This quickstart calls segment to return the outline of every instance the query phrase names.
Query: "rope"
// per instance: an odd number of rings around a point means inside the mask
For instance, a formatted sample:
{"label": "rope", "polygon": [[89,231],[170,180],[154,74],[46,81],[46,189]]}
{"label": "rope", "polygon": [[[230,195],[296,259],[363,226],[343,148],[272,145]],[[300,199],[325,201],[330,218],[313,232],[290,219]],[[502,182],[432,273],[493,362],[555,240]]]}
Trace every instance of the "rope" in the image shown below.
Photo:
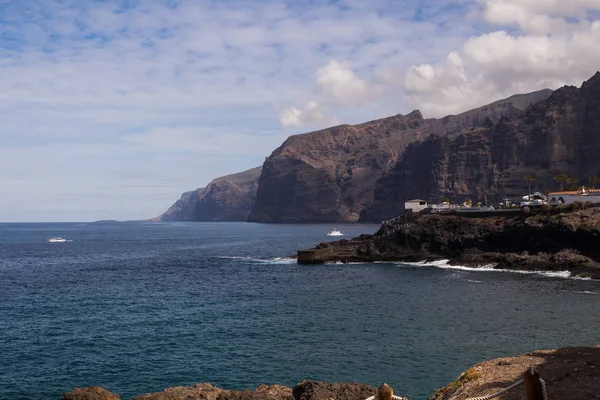
{"label": "rope", "polygon": [[[406,400],[406,398],[404,397],[394,395],[393,394],[392,399],[399,400]],[[370,397],[364,400],[375,400],[377,396],[372,396]]]}
{"label": "rope", "polygon": [[547,394],[545,381],[543,379],[539,379],[539,380],[541,384],[543,395],[543,400],[548,400]]}
{"label": "rope", "polygon": [[488,395],[478,397],[474,397],[466,400],[488,400],[493,399],[509,391],[522,384],[525,380],[521,379],[520,380],[516,382],[508,387],[496,393],[495,393]]}

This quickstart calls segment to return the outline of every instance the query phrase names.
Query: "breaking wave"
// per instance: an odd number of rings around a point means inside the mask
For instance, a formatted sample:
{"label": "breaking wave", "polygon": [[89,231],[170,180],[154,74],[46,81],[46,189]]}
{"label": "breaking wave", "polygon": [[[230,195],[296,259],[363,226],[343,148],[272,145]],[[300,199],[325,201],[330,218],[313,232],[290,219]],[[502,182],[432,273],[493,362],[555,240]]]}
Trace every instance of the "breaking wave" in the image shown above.
{"label": "breaking wave", "polygon": [[400,264],[418,267],[435,267],[443,269],[447,269],[468,271],[481,272],[485,271],[498,272],[505,272],[532,275],[540,275],[548,277],[582,279],[588,280],[590,278],[584,278],[573,276],[570,271],[531,271],[525,270],[503,269],[495,268],[495,264],[491,264],[480,267],[470,267],[458,265],[450,265],[448,260],[437,260],[439,261],[425,262],[427,261],[417,262],[404,262]]}
{"label": "breaking wave", "polygon": [[296,263],[296,258],[288,257],[279,257],[268,259],[255,258],[247,256],[220,256],[217,258],[223,259],[240,260],[257,263],[272,264],[289,264]]}

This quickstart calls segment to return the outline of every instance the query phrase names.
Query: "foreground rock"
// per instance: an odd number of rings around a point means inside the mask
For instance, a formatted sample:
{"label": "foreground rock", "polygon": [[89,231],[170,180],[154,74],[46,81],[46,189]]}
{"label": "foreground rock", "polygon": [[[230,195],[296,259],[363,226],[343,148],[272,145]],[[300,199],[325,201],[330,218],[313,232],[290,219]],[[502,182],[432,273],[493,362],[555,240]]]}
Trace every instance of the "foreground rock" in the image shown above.
{"label": "foreground rock", "polygon": [[106,389],[94,386],[86,388],[77,388],[63,396],[61,400],[120,400],[120,396],[112,393]]}
{"label": "foreground rock", "polygon": [[169,388],[161,392],[137,396],[133,400],[260,400],[328,400],[332,399],[341,400],[363,400],[376,394],[376,389],[367,385],[355,383],[329,383],[310,381],[302,381],[292,389],[281,385],[261,385],[254,390],[234,391],[221,389],[207,383],[203,383],[187,387],[179,387]]}
{"label": "foreground rock", "polygon": [[185,387],[175,387],[166,389],[162,392],[143,395],[135,397],[134,400],[209,400],[294,400],[292,396],[292,389],[288,387],[280,385],[261,385],[252,391],[247,390],[239,391],[224,390],[207,383],[201,383],[193,386]]}
{"label": "foreground rock", "polygon": [[417,215],[411,220],[384,226],[374,235],[364,235],[355,239],[321,244],[310,250],[298,251],[298,262],[308,264],[334,262],[415,261],[449,259],[452,264],[479,267],[492,265],[496,268],[538,271],[569,271],[579,276],[600,279],[600,247],[596,244],[600,236],[600,207],[593,205],[572,204],[568,206],[548,207],[537,213],[528,214],[522,213],[481,217],[470,217],[457,214],[444,215],[430,214]]}
{"label": "foreground rock", "polygon": [[[532,365],[540,374],[541,378],[545,381],[549,400],[583,400],[600,399],[600,348],[567,348],[555,350],[537,351],[521,355],[517,357],[495,359],[478,364],[461,375],[456,381],[437,391],[430,400],[462,400],[496,393],[522,378],[523,372]],[[524,398],[524,389],[522,385],[501,396],[501,400],[520,400]]]}
{"label": "foreground rock", "polygon": [[364,400],[378,393],[376,389],[368,385],[355,383],[328,383],[309,381],[304,380],[293,388],[293,396],[294,400],[326,400],[333,399],[356,400]]}
{"label": "foreground rock", "polygon": [[[436,391],[429,400],[462,400],[496,393],[521,379],[523,372],[532,366],[539,372],[546,385],[549,400],[587,400],[600,399],[600,347],[583,347],[536,351],[515,357],[495,359],[483,362],[462,373],[457,380]],[[292,389],[281,385],[261,385],[254,390],[234,391],[221,389],[205,383],[187,387],[173,387],[157,393],[138,396],[133,400],[332,400],[364,400],[376,394],[377,390],[371,386],[355,383],[328,383],[309,381],[302,381]],[[63,396],[63,400],[118,400],[119,396],[97,386],[83,389],[77,389]],[[502,400],[520,400],[524,398],[524,389],[522,385],[501,396]]]}
{"label": "foreground rock", "polygon": [[329,383],[309,381],[302,381],[292,389],[288,387],[279,385],[261,385],[254,390],[234,391],[226,390],[215,387],[210,384],[203,383],[188,387],[176,387],[167,389],[160,393],[148,394],[137,397],[133,400],[177,400],[181,399],[192,400],[313,400],[327,400],[331,399],[346,400],[363,400],[375,394],[376,389],[367,385],[355,383]]}

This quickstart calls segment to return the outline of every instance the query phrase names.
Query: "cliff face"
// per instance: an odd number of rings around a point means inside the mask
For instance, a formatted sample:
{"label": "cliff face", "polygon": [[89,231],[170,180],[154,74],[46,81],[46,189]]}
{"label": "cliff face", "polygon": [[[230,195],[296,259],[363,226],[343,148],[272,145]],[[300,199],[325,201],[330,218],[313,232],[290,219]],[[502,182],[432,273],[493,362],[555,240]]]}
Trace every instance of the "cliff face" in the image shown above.
{"label": "cliff face", "polygon": [[497,121],[487,118],[481,126],[452,135],[431,135],[423,141],[411,143],[393,167],[376,184],[373,202],[361,213],[361,221],[382,221],[399,214],[406,199],[413,198],[423,198],[440,201],[445,198],[461,202],[467,197],[488,204],[500,201],[507,197],[515,201],[528,192],[528,185],[524,178],[527,174],[536,178],[531,188],[540,191],[558,189],[553,177],[560,173],[574,177],[582,184],[587,184],[587,177],[600,173],[600,112],[600,72],[579,88],[565,87],[555,91],[545,100],[535,103],[524,110],[512,109]]}
{"label": "cliff face", "polygon": [[163,222],[170,221],[246,221],[248,215],[254,204],[258,182],[262,168],[258,167],[249,170],[215,179],[209,183],[206,187],[182,194],[181,198],[162,215],[153,220]]}
{"label": "cliff face", "polygon": [[335,221],[354,222],[365,219],[360,216],[373,201],[376,183],[396,165],[409,145],[426,141],[429,137],[452,136],[481,125],[486,120],[497,120],[502,116],[516,112],[522,107],[546,98],[551,92],[546,90],[525,95],[519,95],[455,116],[449,116],[442,119],[424,119],[418,110],[406,115],[399,115],[354,126],[344,125],[310,133],[289,137],[265,162],[259,183],[255,206],[249,217],[249,221],[266,222],[331,222]]}

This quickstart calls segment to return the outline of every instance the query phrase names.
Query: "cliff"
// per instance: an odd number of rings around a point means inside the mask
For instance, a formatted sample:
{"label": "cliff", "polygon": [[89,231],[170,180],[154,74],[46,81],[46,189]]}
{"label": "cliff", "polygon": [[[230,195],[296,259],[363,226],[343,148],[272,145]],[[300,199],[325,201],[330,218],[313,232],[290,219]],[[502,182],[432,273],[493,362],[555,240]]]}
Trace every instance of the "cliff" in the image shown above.
{"label": "cliff", "polygon": [[321,243],[315,249],[298,251],[298,262],[309,264],[332,262],[415,261],[447,259],[453,264],[476,267],[491,266],[495,268],[538,271],[569,271],[578,276],[600,279],[600,248],[595,244],[600,234],[600,205],[573,204],[565,206],[547,207],[537,213],[510,213],[476,217],[465,216],[458,213],[445,215],[431,214],[417,214],[412,218],[393,224],[384,224],[375,235],[364,235],[358,238],[329,243]]}
{"label": "cliff", "polygon": [[506,198],[520,199],[527,191],[528,185],[524,178],[528,174],[535,178],[532,188],[541,191],[558,189],[553,177],[562,173],[575,178],[582,184],[586,184],[589,177],[600,173],[600,105],[600,72],[579,88],[564,87],[555,91],[546,99],[531,105],[523,110],[513,109],[507,111],[498,121],[488,118],[480,126],[450,135],[431,134],[425,140],[412,142],[385,175],[377,181],[372,202],[362,211],[360,220],[376,222],[389,219],[402,211],[404,201],[413,198],[422,198],[440,201],[445,198],[461,203],[467,197],[485,204],[494,204]]}
{"label": "cliff", "polygon": [[189,192],[183,193],[180,199],[163,214],[152,220],[157,222],[176,221],[245,221],[254,204],[258,182],[262,167],[257,167],[249,170],[215,179],[205,187]]}
{"label": "cliff", "polygon": [[[546,90],[524,95],[517,95],[468,112],[439,119],[424,119],[418,110],[406,115],[399,115],[353,126],[343,125],[305,134],[291,136],[265,160],[259,182],[255,205],[248,220],[260,222],[331,222],[336,221],[351,222],[372,220],[378,216],[371,206],[375,198],[375,189],[391,170],[398,167],[398,162],[404,160],[405,150],[436,137],[453,137],[486,123],[500,120],[503,116],[514,114],[531,104],[546,99],[552,91]],[[378,203],[385,203],[389,199],[383,197],[381,187]],[[433,162],[425,162],[422,167],[435,167]],[[456,179],[466,180],[464,175]],[[397,195],[391,194],[390,201]]]}

